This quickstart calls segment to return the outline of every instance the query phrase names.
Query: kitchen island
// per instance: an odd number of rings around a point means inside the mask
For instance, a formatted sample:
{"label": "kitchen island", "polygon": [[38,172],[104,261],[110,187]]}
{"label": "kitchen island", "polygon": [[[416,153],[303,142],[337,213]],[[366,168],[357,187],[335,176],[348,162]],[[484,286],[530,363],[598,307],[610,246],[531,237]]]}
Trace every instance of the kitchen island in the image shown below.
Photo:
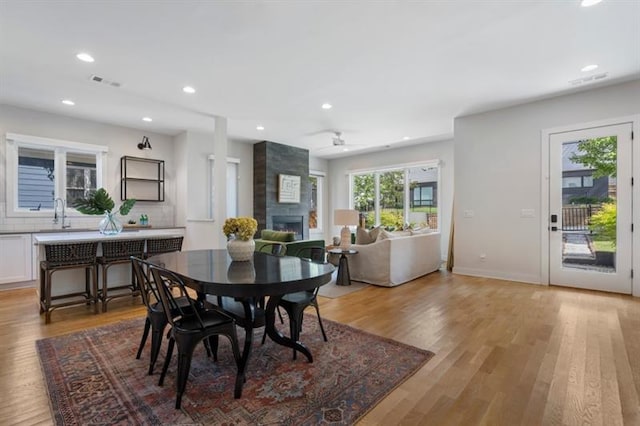
{"label": "kitchen island", "polygon": [[[142,229],[124,230],[120,233],[115,235],[105,235],[97,231],[68,231],[36,233],[32,234],[34,249],[34,278],[39,281],[39,268],[35,267],[42,261],[46,260],[45,247],[49,245],[89,242],[96,242],[100,243],[108,241],[129,240],[147,240],[159,238],[168,238],[184,236],[184,228],[167,228],[165,229]],[[82,291],[85,285],[85,275],[83,269],[69,269],[59,271],[54,274],[52,286],[52,295],[54,296]],[[109,273],[109,288],[120,286],[131,281],[129,265],[115,265]],[[101,256],[101,244],[99,244],[97,256]]]}
{"label": "kitchen island", "polygon": [[115,235],[106,235],[102,234],[98,231],[72,231],[33,233],[33,243],[36,245],[57,244],[77,242],[103,241],[116,240],[163,238],[184,236],[184,228],[169,228],[167,229],[146,229],[124,230],[120,233]]}

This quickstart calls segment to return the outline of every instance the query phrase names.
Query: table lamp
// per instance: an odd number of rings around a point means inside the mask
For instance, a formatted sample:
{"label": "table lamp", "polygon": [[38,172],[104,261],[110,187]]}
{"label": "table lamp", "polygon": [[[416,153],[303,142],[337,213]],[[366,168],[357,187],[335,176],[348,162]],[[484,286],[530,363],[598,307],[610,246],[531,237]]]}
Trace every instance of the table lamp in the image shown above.
{"label": "table lamp", "polygon": [[353,226],[358,224],[359,214],[357,210],[345,209],[338,209],[334,211],[334,225],[343,225],[343,227],[340,234],[341,238],[340,248],[344,250],[349,249],[351,242],[351,232],[348,226]]}

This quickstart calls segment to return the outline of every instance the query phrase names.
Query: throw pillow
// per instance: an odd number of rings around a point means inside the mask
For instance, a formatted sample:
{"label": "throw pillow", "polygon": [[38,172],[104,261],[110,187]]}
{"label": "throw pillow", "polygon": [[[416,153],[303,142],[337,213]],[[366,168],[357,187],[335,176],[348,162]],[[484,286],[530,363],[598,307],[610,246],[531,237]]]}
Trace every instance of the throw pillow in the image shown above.
{"label": "throw pillow", "polygon": [[378,237],[380,231],[380,227],[376,227],[369,231],[362,227],[358,227],[356,231],[356,237],[355,244],[362,245],[367,245],[372,243],[376,241]]}
{"label": "throw pillow", "polygon": [[433,230],[427,227],[426,228],[414,229],[411,230],[411,235],[418,235],[432,233],[433,231]]}
{"label": "throw pillow", "polygon": [[397,236],[390,232],[383,229],[381,229],[377,239],[376,241],[381,241],[383,240],[396,238]]}

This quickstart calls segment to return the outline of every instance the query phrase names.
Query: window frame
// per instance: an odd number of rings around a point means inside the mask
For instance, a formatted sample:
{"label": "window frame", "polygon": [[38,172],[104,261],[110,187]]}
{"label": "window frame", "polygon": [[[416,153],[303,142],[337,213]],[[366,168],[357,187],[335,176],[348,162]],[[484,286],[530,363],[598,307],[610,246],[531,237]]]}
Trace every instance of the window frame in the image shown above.
{"label": "window frame", "polygon": [[[424,161],[385,166],[380,168],[372,168],[352,170],[348,172],[349,182],[349,209],[355,209],[353,197],[354,186],[353,179],[354,175],[374,174],[375,190],[374,188],[375,197],[374,204],[375,226],[379,226],[381,218],[380,197],[380,174],[391,171],[395,171],[402,170],[404,174],[404,196],[403,217],[404,223],[409,223],[409,216],[411,208],[410,189],[408,170],[412,168],[418,167],[437,168],[437,187],[441,188],[441,161],[437,159]],[[440,213],[442,191],[437,190],[435,199]],[[438,225],[437,232],[440,232],[441,220],[438,220]]]}
{"label": "window frame", "polygon": [[[239,200],[240,190],[239,186],[240,172],[240,167],[241,159],[234,157],[226,157],[225,166],[227,179],[229,176],[229,164],[235,164],[235,181],[232,186],[235,192],[234,196],[235,200],[235,204],[233,207],[234,212],[230,211],[229,198],[229,183],[227,180],[226,213],[226,217],[237,217],[239,213]],[[208,195],[209,199],[207,203],[208,205],[208,216],[207,220],[214,221],[215,219],[215,155],[211,154],[207,156],[209,169]]]}
{"label": "window frame", "polygon": [[309,228],[310,232],[317,233],[324,233],[324,191],[326,175],[324,172],[315,170],[310,170],[308,175],[317,179],[317,201],[316,211],[317,213],[316,218],[317,228]]}
{"label": "window frame", "polygon": [[[6,211],[7,217],[16,217],[33,218],[50,217],[55,209],[51,208],[42,208],[38,211],[19,207],[18,173],[19,169],[19,148],[24,148],[44,150],[50,150],[54,157],[54,198],[61,198],[66,201],[67,187],[66,183],[67,161],[67,153],[73,153],[95,155],[96,159],[96,188],[104,187],[107,180],[106,172],[108,147],[104,146],[35,136],[6,133]],[[70,206],[67,206],[66,212],[68,216],[82,216],[79,212]]]}

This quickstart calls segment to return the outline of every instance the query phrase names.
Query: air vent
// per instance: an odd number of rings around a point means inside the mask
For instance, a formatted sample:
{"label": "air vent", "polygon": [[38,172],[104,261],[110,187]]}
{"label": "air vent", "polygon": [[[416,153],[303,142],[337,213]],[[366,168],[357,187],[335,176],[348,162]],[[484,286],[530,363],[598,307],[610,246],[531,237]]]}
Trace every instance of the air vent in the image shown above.
{"label": "air vent", "polygon": [[108,85],[114,87],[121,87],[121,83],[109,80],[106,79],[97,75],[91,75],[90,80],[94,82],[103,84]]}
{"label": "air vent", "polygon": [[609,75],[605,72],[606,73],[601,73],[595,74],[585,77],[569,81],[570,84],[574,86],[600,80],[605,78]]}

